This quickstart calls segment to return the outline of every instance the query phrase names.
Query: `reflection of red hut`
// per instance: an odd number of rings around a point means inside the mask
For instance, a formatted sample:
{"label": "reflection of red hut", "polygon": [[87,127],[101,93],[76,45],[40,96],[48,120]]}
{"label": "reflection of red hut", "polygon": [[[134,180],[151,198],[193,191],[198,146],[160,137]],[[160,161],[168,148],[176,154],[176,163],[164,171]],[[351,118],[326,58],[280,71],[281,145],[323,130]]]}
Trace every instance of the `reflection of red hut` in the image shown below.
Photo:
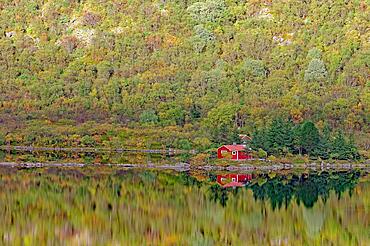
{"label": "reflection of red hut", "polygon": [[224,185],[223,184],[223,188],[228,188],[233,187],[231,188],[237,187],[241,187],[245,186],[245,184],[240,182],[231,182],[229,183],[228,183]]}
{"label": "reflection of red hut", "polygon": [[217,175],[217,183],[219,184],[225,188],[230,187],[237,187],[244,186],[246,183],[252,179],[252,174],[226,174],[224,175]]}
{"label": "reflection of red hut", "polygon": [[246,146],[244,145],[224,145],[219,148],[218,149],[218,159],[220,159],[225,158],[224,154],[229,153],[231,153],[231,159],[234,160],[245,160],[252,159],[252,157],[250,154],[246,153]]}

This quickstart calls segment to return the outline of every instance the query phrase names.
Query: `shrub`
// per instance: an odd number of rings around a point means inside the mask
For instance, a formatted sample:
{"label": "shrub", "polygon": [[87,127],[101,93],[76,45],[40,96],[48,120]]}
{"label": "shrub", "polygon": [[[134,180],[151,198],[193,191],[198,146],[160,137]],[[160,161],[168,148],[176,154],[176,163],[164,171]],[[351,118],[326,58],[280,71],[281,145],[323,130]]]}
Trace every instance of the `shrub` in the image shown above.
{"label": "shrub", "polygon": [[192,145],[190,141],[187,139],[181,139],[177,141],[176,140],[175,147],[182,150],[190,150],[192,149]]}
{"label": "shrub", "polygon": [[267,157],[267,152],[260,148],[257,153],[257,154],[259,158],[263,158],[263,159]]}
{"label": "shrub", "polygon": [[267,160],[272,162],[276,162],[277,158],[273,155],[270,155],[267,159]]}
{"label": "shrub", "polygon": [[86,135],[82,137],[81,140],[81,144],[86,147],[94,147],[96,143],[93,137],[89,136],[90,135]]}

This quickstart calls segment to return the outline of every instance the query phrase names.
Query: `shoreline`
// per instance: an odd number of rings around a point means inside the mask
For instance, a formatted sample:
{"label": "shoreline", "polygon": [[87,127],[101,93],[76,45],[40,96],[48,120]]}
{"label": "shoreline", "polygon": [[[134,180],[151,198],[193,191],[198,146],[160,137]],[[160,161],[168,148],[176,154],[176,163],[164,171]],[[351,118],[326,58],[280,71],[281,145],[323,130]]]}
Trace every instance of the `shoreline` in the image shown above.
{"label": "shoreline", "polygon": [[253,165],[247,164],[222,166],[212,165],[191,165],[187,163],[180,163],[172,165],[170,164],[159,165],[149,164],[95,164],[71,163],[42,163],[20,162],[21,163],[13,162],[0,162],[0,168],[6,167],[26,169],[56,167],[63,168],[68,167],[73,168],[96,167],[94,168],[105,167],[112,167],[130,169],[153,169],[164,170],[187,171],[195,170],[204,171],[227,171],[231,172],[236,171],[271,171],[294,170],[350,170],[355,169],[370,170],[370,164],[314,164],[316,163],[308,164],[282,164],[260,165]]}
{"label": "shoreline", "polygon": [[1,145],[0,150],[7,151],[14,151],[37,152],[37,151],[44,152],[50,151],[63,152],[67,152],[90,153],[101,153],[112,152],[121,153],[125,152],[142,153],[165,154],[172,154],[172,155],[189,153],[191,154],[195,154],[198,152],[195,150],[184,150],[171,148],[165,149],[138,149],[116,148],[90,147],[41,147],[27,146],[23,146]]}

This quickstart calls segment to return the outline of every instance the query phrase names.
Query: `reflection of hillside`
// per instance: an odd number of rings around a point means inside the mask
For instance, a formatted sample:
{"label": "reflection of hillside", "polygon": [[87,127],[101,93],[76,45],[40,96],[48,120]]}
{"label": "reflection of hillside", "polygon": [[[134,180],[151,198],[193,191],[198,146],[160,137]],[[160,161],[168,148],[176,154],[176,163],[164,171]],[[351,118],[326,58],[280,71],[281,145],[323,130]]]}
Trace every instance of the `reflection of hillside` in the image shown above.
{"label": "reflection of hillside", "polygon": [[[147,170],[131,170],[102,166],[98,168],[89,167],[81,168],[50,168],[28,169],[0,168],[0,217],[3,221],[0,225],[1,245],[22,245],[29,240],[32,246],[37,243],[54,245],[62,241],[67,245],[75,245],[77,240],[85,242],[89,239],[92,245],[109,245],[115,242],[119,245],[162,245],[164,238],[170,238],[173,245],[316,245],[322,242],[327,245],[358,245],[369,245],[369,195],[370,184],[367,180],[361,183],[354,189],[352,198],[348,192],[356,184],[359,174],[355,172],[347,173],[327,173],[302,175],[254,174],[246,187],[225,189],[217,183],[216,175],[209,176],[203,172],[183,172]],[[318,197],[325,193],[321,185],[317,185],[321,179],[320,175],[328,177],[324,184],[331,187],[325,205],[322,198],[312,209],[302,204],[315,199],[300,198],[301,205],[297,205],[296,195],[302,196],[303,191],[297,192],[305,185],[313,185]],[[292,200],[286,209],[272,209],[270,196],[274,197],[276,206]],[[264,202],[256,198],[256,194],[264,198]],[[286,189],[285,194],[278,194]],[[286,193],[291,190],[291,197]],[[331,190],[338,191],[337,195]],[[274,187],[279,189],[273,192]],[[341,195],[341,200],[336,199]]]}
{"label": "reflection of hillside", "polygon": [[305,221],[306,227],[306,232],[309,237],[313,238],[318,234],[319,234],[323,226],[324,222],[326,218],[326,213],[325,209],[321,207],[316,206],[312,208],[309,208],[303,207],[303,220]]}
{"label": "reflection of hillside", "polygon": [[[287,208],[293,198],[298,204],[303,203],[305,207],[310,208],[318,201],[320,196],[324,203],[328,198],[331,191],[334,191],[339,200],[342,193],[348,190],[350,194],[351,194],[359,179],[360,175],[360,171],[354,171],[346,172],[326,172],[305,174],[281,175],[275,175],[261,174],[253,178],[253,180],[246,187],[252,190],[255,200],[260,200],[262,201],[269,200],[273,209],[282,207],[283,205]],[[210,189],[211,193],[211,199],[216,201],[218,200],[224,207],[228,198],[228,190],[214,184]],[[237,193],[239,188],[234,188],[232,193]]]}

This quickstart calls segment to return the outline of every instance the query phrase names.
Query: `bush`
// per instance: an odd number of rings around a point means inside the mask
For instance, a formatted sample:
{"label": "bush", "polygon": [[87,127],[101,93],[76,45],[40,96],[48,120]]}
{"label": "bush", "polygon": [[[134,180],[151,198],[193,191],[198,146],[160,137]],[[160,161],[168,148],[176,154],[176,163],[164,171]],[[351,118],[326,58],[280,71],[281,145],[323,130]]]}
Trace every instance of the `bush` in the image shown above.
{"label": "bush", "polygon": [[273,155],[270,155],[267,159],[267,160],[272,162],[276,162],[277,158]]}
{"label": "bush", "polygon": [[175,147],[182,150],[190,150],[192,149],[192,145],[190,141],[186,139],[181,139],[177,141],[176,140]]}
{"label": "bush", "polygon": [[257,153],[258,157],[259,158],[263,158],[264,160],[267,156],[267,152],[260,148]]}
{"label": "bush", "polygon": [[81,144],[86,147],[94,147],[96,144],[95,139],[88,135],[85,135],[85,136],[81,138]]}
{"label": "bush", "polygon": [[306,156],[297,156],[293,159],[293,163],[296,164],[302,164],[309,163],[309,158]]}
{"label": "bush", "polygon": [[157,116],[155,111],[153,110],[147,110],[143,112],[140,115],[140,122],[143,123],[157,123],[158,121],[158,116]]}

